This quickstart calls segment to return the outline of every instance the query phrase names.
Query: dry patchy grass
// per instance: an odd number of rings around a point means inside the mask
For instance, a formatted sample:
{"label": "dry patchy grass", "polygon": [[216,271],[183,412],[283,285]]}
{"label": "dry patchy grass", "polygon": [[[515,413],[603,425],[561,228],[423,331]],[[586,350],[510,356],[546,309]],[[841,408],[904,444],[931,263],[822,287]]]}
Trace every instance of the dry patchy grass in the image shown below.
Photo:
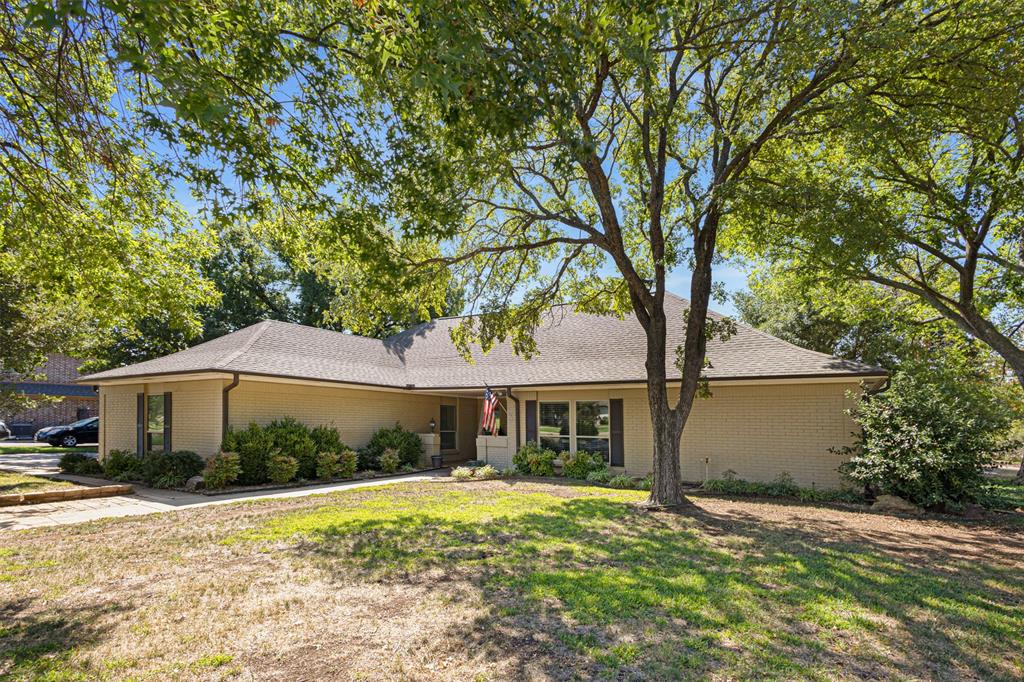
{"label": "dry patchy grass", "polygon": [[70,482],[55,480],[8,471],[0,470],[0,494],[20,494],[32,492],[39,492],[71,489],[79,487]]}
{"label": "dry patchy grass", "polygon": [[1024,559],[1020,528],[895,518],[807,505],[701,498],[681,513],[648,513],[636,508],[645,493],[504,479],[492,482],[403,484],[313,497],[222,506],[5,535],[0,552],[0,674],[16,679],[567,679],[793,678],[1018,679],[1024,674],[1024,587],[1019,580]]}

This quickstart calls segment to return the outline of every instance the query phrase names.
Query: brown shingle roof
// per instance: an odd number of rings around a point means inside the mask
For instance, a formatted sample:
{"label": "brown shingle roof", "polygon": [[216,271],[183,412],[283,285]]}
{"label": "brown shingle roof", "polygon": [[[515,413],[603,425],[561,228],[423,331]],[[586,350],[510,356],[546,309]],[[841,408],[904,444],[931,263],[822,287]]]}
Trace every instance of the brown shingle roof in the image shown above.
{"label": "brown shingle roof", "polygon": [[[474,348],[473,363],[467,363],[453,345],[448,332],[465,318],[440,318],[382,340],[268,320],[172,355],[83,377],[86,382],[140,376],[216,371],[268,375],[390,387],[426,389],[496,387],[587,383],[620,383],[645,381],[645,335],[634,315],[618,318],[575,313],[570,306],[556,306],[535,334],[538,353],[528,361],[515,355],[508,344],[498,344],[486,355]],[[737,334],[726,342],[714,341],[709,344],[707,376],[713,380],[845,376],[884,376],[883,369],[800,348],[740,323]],[[665,299],[670,322],[667,370],[671,378],[678,378],[672,350],[682,343],[685,300],[673,296]]]}

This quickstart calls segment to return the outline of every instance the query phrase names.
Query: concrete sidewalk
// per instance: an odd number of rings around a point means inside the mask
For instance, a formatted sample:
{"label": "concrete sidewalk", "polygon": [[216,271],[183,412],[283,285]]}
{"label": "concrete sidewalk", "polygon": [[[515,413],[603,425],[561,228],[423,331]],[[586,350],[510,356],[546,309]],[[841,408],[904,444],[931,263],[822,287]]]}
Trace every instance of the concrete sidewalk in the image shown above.
{"label": "concrete sidewalk", "polygon": [[[406,482],[436,480],[447,472],[436,474],[412,474],[392,478],[319,485],[266,492],[255,491],[212,496],[169,490],[153,489],[135,485],[136,495],[11,507],[0,511],[0,531],[79,523],[103,518],[129,516],[232,503],[236,501],[298,497],[355,488],[377,486]],[[0,468],[33,475],[57,476],[59,472],[57,465],[59,454],[49,455],[32,454],[6,455],[0,453]],[[89,485],[104,484],[108,481],[77,476],[61,475],[61,479]]]}

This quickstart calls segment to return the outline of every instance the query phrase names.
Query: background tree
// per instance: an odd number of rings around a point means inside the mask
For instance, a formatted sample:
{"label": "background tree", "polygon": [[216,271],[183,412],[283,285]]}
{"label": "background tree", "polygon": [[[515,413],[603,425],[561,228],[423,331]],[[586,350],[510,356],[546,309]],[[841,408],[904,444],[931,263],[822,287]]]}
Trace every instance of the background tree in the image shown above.
{"label": "background tree", "polygon": [[120,66],[108,59],[107,34],[22,3],[0,3],[0,331],[0,370],[26,376],[42,364],[48,352],[84,353],[114,330],[128,327],[156,309],[185,328],[197,328],[196,306],[210,299],[212,291],[195,270],[194,262],[208,252],[208,243],[172,199],[167,177],[153,161],[129,108],[118,108]]}
{"label": "background tree", "polygon": [[[173,353],[268,319],[345,331],[341,318],[333,311],[344,308],[347,291],[336,291],[334,285],[307,265],[298,268],[283,254],[257,239],[252,231],[236,226],[222,231],[216,253],[200,261],[197,267],[199,273],[210,282],[218,295],[216,301],[199,307],[201,328],[183,327],[172,318],[159,312],[139,320],[132,328],[114,331],[107,342],[92,349],[92,358],[84,366],[84,371],[95,371],[135,363]],[[463,306],[461,291],[452,288],[442,307],[429,310],[426,316],[420,315],[419,306],[382,305],[379,312],[359,332],[370,337],[383,338],[433,317],[461,313]]]}
{"label": "background tree", "polygon": [[797,145],[768,147],[755,165],[748,191],[738,203],[736,234],[745,251],[821,286],[841,290],[854,280],[869,283],[885,297],[898,296],[927,307],[996,352],[1024,388],[1024,354],[1021,331],[1024,321],[1024,232],[1021,227],[1024,207],[1024,72],[1021,47],[1014,35],[1024,23],[1024,9],[1014,6],[986,11],[965,11],[963,19],[992,27],[977,33],[977,47],[969,59],[935,62],[926,77],[905,80],[899,88],[878,88],[853,101],[843,114],[833,117],[825,136]]}
{"label": "background tree", "polygon": [[844,358],[884,367],[892,371],[928,367],[950,373],[959,373],[998,382],[1005,377],[999,357],[988,347],[965,334],[951,321],[938,314],[927,304],[893,291],[867,283],[851,282],[842,289],[832,288],[811,277],[806,277],[780,266],[755,272],[748,280],[748,290],[736,293],[733,298],[742,321],[799,346]]}

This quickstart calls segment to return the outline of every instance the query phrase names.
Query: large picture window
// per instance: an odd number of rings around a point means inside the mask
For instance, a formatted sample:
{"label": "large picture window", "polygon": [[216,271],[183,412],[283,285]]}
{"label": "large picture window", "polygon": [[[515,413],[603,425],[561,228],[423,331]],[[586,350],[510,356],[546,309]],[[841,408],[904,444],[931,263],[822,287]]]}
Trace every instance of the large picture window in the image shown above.
{"label": "large picture window", "polygon": [[453,405],[441,405],[440,418],[440,446],[441,450],[454,450],[457,446],[456,431],[457,433],[457,408]]}
{"label": "large picture window", "polygon": [[164,407],[165,403],[164,394],[151,394],[147,396],[146,415],[146,451],[161,451],[165,449],[164,435],[165,419]]}
{"label": "large picture window", "polygon": [[557,453],[570,450],[570,402],[541,402],[539,406],[540,415],[538,433],[540,445]]}
{"label": "large picture window", "polygon": [[608,401],[578,401],[575,403],[576,409],[576,450],[594,453],[600,453],[607,463],[609,457],[609,442],[610,426],[609,405]]}

